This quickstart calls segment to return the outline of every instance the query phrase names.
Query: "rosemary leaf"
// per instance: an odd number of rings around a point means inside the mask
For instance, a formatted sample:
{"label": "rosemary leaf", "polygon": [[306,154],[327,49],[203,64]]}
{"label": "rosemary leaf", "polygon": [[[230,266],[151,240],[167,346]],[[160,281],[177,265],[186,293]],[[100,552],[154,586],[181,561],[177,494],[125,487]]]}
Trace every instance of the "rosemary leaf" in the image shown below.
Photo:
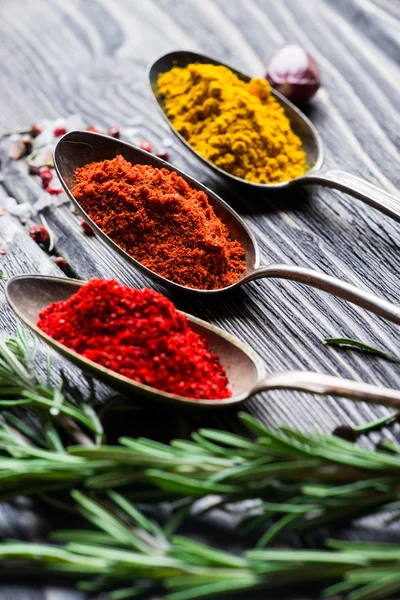
{"label": "rosemary leaf", "polygon": [[127,545],[132,547],[145,554],[151,552],[150,548],[145,544],[126,526],[98,503],[94,501],[87,496],[75,490],[71,494],[75,501],[79,503],[86,511],[86,514],[92,514],[96,519],[96,523],[102,522],[101,528],[114,538]]}
{"label": "rosemary leaf", "polygon": [[225,581],[203,585],[185,590],[171,593],[166,596],[166,600],[195,600],[208,597],[208,598],[234,591],[239,591],[255,589],[260,583],[259,579],[253,575],[247,577],[243,577],[240,581]]}
{"label": "rosemary leaf", "polygon": [[178,530],[190,512],[195,498],[189,497],[185,499],[185,503],[179,509],[175,511],[164,526],[163,528],[163,532],[166,538],[169,538],[172,534]]}
{"label": "rosemary leaf", "polygon": [[152,534],[156,536],[164,537],[162,529],[158,526],[156,522],[149,519],[144,516],[141,512],[137,510],[135,506],[124,497],[120,494],[113,491],[109,491],[108,495],[114,503],[120,507],[133,521],[137,526],[142,528]]}
{"label": "rosemary leaf", "polygon": [[362,588],[358,590],[354,591],[348,596],[349,600],[380,600],[391,596],[400,590],[400,580],[392,581],[391,578],[383,578],[375,582],[371,583]]}
{"label": "rosemary leaf", "polygon": [[207,429],[200,429],[199,434],[203,437],[222,444],[227,446],[231,446],[235,448],[247,449],[252,450],[256,450],[257,448],[254,443],[249,440],[238,435],[217,430]]}
{"label": "rosemary leaf", "polygon": [[167,473],[157,470],[148,470],[147,475],[148,479],[163,490],[171,493],[184,495],[185,496],[203,496],[208,493],[217,494],[237,493],[241,491],[239,486],[216,484],[212,482],[206,481],[197,482],[197,481],[186,476],[171,473]]}
{"label": "rosemary leaf", "polygon": [[256,561],[261,563],[276,562],[280,563],[284,562],[307,563],[315,564],[320,563],[330,564],[334,563],[339,564],[345,564],[355,566],[363,566],[368,563],[367,559],[363,556],[363,553],[350,552],[342,554],[325,551],[305,550],[290,550],[272,549],[270,550],[251,550],[245,555],[251,560]]}
{"label": "rosemary leaf", "polygon": [[108,595],[109,600],[128,600],[134,597],[142,595],[145,592],[149,590],[148,586],[132,586],[134,587],[124,588],[110,592]]}
{"label": "rosemary leaf", "polygon": [[7,423],[11,425],[24,436],[30,439],[31,441],[40,446],[44,446],[44,441],[36,431],[28,425],[21,419],[12,414],[7,411],[3,411],[1,414]]}
{"label": "rosemary leaf", "polygon": [[325,338],[323,341],[325,345],[334,346],[347,346],[356,349],[360,349],[364,351],[368,352],[386,359],[393,362],[398,362],[399,360],[396,356],[386,351],[381,350],[364,343],[357,340],[352,339],[348,338]]}
{"label": "rosemary leaf", "polygon": [[282,531],[288,527],[297,520],[300,518],[298,514],[289,513],[280,519],[269,528],[265,534],[261,537],[257,543],[257,548],[264,548],[270,544],[282,533]]}
{"label": "rosemary leaf", "polygon": [[399,413],[393,413],[388,415],[367,423],[363,425],[358,426],[354,429],[357,435],[361,435],[366,434],[372,431],[380,430],[385,426],[391,425],[396,422],[399,417]]}
{"label": "rosemary leaf", "polygon": [[69,542],[109,546],[120,545],[120,542],[107,534],[99,531],[86,530],[82,529],[80,530],[59,530],[50,533],[49,537],[50,541],[67,543]]}
{"label": "rosemary leaf", "polygon": [[242,558],[236,557],[228,553],[221,550],[216,550],[198,542],[179,536],[174,536],[171,541],[176,546],[196,556],[206,559],[208,564],[213,565],[217,565],[227,567],[246,568],[247,564],[246,560]]}

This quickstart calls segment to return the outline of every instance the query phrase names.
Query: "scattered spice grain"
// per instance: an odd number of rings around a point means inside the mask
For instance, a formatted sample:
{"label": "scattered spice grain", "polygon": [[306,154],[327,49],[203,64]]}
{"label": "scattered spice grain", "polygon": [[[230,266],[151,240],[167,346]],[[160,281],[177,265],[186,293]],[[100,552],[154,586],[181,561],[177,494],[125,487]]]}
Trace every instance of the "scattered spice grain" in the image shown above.
{"label": "scattered spice grain", "polygon": [[90,125],[86,126],[85,130],[89,132],[100,133],[101,133],[100,129],[93,125]]}
{"label": "scattered spice grain", "polygon": [[55,128],[53,133],[54,135],[54,137],[61,137],[61,136],[66,134],[67,132],[67,128],[64,126],[59,126]]}
{"label": "scattered spice grain", "polygon": [[32,239],[37,243],[48,243],[50,238],[48,230],[44,226],[36,225],[37,224],[30,226],[29,234]]}
{"label": "scattered spice grain", "polygon": [[45,191],[50,194],[53,195],[58,195],[62,193],[64,189],[60,188],[56,188],[50,185],[48,185],[45,187]]}
{"label": "scattered spice grain", "polygon": [[31,124],[29,132],[31,136],[35,138],[36,137],[42,133],[43,129],[43,127],[39,125],[34,123],[35,124]]}
{"label": "scattered spice grain", "polygon": [[93,230],[87,222],[82,218],[80,220],[80,225],[86,235],[94,235],[94,231]]}
{"label": "scattered spice grain", "polygon": [[161,150],[156,153],[156,155],[157,157],[162,159],[163,160],[168,161],[169,157],[169,152],[166,150]]}
{"label": "scattered spice grain", "polygon": [[54,257],[53,261],[55,265],[59,267],[63,272],[68,272],[69,270],[69,266],[64,257],[58,256],[59,257]]}
{"label": "scattered spice grain", "polygon": [[53,175],[50,169],[46,167],[40,171],[40,177],[45,188],[49,185],[53,178]]}
{"label": "scattered spice grain", "polygon": [[121,134],[120,129],[117,125],[113,125],[115,126],[110,126],[107,131],[108,135],[116,139],[119,139]]}
{"label": "scattered spice grain", "polygon": [[152,146],[149,141],[145,140],[141,140],[139,144],[139,146],[141,149],[151,153],[152,151]]}

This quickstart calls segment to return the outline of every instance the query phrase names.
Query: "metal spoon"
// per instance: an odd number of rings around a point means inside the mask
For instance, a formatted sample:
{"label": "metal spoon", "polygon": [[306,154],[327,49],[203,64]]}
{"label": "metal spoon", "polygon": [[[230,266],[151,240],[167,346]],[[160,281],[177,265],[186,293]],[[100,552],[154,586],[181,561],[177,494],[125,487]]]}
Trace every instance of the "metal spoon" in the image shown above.
{"label": "metal spoon", "polygon": [[148,78],[156,104],[161,114],[169,125],[172,131],[188,149],[213,170],[237,182],[243,183],[249,186],[271,190],[287,187],[298,184],[319,184],[345,192],[363,201],[400,222],[400,198],[396,197],[355,175],[337,169],[320,171],[324,157],[324,150],[322,140],[315,127],[305,115],[293,104],[278,92],[272,89],[272,93],[284,108],[291,123],[292,130],[300,137],[306,154],[309,170],[305,175],[285,182],[270,184],[253,183],[231,175],[203,157],[193,148],[175,128],[166,113],[163,100],[158,92],[157,85],[158,76],[175,66],[182,67],[192,63],[205,63],[226,66],[230,69],[241,79],[247,82],[251,78],[232,67],[209,57],[190,51],[175,51],[166,54],[157,59],[148,69]]}
{"label": "metal spoon", "polygon": [[163,392],[118,374],[85,358],[54,340],[37,327],[38,314],[52,302],[65,301],[85,283],[81,281],[47,276],[31,275],[22,275],[10,279],[6,285],[6,296],[9,304],[19,318],[34,332],[55,350],[83,370],[128,396],[134,395],[135,399],[147,401],[152,400],[179,407],[204,408],[215,409],[242,403],[252,395],[265,390],[274,389],[290,389],[324,395],[336,395],[366,402],[400,408],[400,390],[386,389],[382,387],[313,372],[289,371],[273,374],[267,374],[260,358],[250,347],[233,336],[206,322],[186,314],[192,328],[207,340],[210,350],[219,356],[221,362],[227,373],[233,395],[229,398],[220,400],[195,400]]}
{"label": "metal spoon", "polygon": [[[66,192],[85,220],[101,239],[128,262],[159,283],[184,291],[203,294],[214,294],[233,289],[251,280],[261,278],[276,278],[293,280],[320,289],[356,304],[396,323],[400,324],[400,307],[377,297],[371,293],[334,277],[313,270],[292,265],[274,264],[259,266],[259,251],[254,237],[240,217],[218,196],[200,183],[168,163],[147,152],[114,138],[85,131],[75,131],[67,134],[59,141],[55,149],[54,160],[57,173]],[[133,258],[113,241],[93,222],[73,196],[72,190],[75,184],[74,173],[77,168],[91,162],[111,159],[120,154],[133,164],[145,164],[177,172],[188,182],[191,187],[205,192],[218,217],[225,223],[231,232],[232,238],[240,241],[245,251],[246,268],[241,278],[232,285],[214,290],[189,288],[162,277]]]}

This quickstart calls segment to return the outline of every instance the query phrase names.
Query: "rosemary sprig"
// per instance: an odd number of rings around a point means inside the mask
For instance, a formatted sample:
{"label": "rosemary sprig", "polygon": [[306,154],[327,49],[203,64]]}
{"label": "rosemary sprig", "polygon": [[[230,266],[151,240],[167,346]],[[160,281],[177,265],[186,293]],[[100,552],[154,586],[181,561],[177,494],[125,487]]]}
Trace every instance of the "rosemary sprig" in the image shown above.
{"label": "rosemary sprig", "polygon": [[[400,589],[400,579],[397,573],[400,551],[398,546],[341,545],[324,552],[272,552],[264,549],[288,528],[303,532],[367,515],[400,508],[400,446],[387,442],[384,450],[369,450],[328,434],[307,435],[285,427],[273,431],[247,414],[241,414],[242,422],[255,439],[211,429],[203,429],[193,434],[192,440],[178,440],[165,444],[142,438],[120,438],[118,446],[105,445],[101,423],[95,410],[93,385],[87,398],[61,374],[60,385],[52,386],[49,365],[45,383],[38,376],[35,369],[36,347],[20,329],[17,338],[0,343],[0,406],[6,407],[0,425],[0,498],[4,500],[20,495],[37,495],[63,509],[77,511],[94,529],[54,533],[53,540],[64,545],[34,545],[12,542],[0,545],[0,574],[10,568],[10,560],[25,572],[58,573],[78,578],[90,577],[80,585],[83,589],[111,589],[109,597],[115,600],[141,593],[152,581],[159,582],[168,590],[168,600],[187,600],[224,594],[234,591],[276,587],[318,580],[321,585],[337,582],[327,593],[350,592],[350,600],[384,598]],[[238,557],[171,534],[180,526],[196,499],[211,494],[219,495],[219,507],[246,499],[259,499],[257,511],[244,522],[243,529],[249,531],[272,520],[272,525],[260,539],[257,549]],[[131,500],[179,500],[179,508],[164,527],[144,516]],[[30,426],[10,409],[21,405],[28,406],[40,417],[41,428]],[[62,489],[71,491],[75,504],[66,503],[53,494]],[[80,444],[72,447],[65,442],[65,433]]]}
{"label": "rosemary sprig", "polygon": [[166,600],[188,600],[221,596],[231,592],[284,588],[313,583],[321,588],[329,584],[324,596],[330,597],[340,590],[350,592],[350,600],[384,598],[400,589],[400,577],[398,569],[400,546],[386,544],[355,544],[333,541],[327,541],[328,550],[319,551],[285,550],[251,550],[240,557],[180,536],[167,537],[156,522],[145,517],[126,497],[116,494],[110,495],[111,507],[107,508],[81,492],[73,491],[77,509],[95,528],[91,530],[53,532],[52,539],[62,545],[30,544],[10,540],[0,545],[0,574],[5,575],[17,567],[30,574],[56,573],[73,579],[83,591],[105,591],[109,599],[130,598],[150,588],[151,584],[161,585],[167,591]]}
{"label": "rosemary sprig", "polygon": [[[11,408],[17,406],[28,406],[33,407],[41,414],[41,419],[47,422],[47,430],[49,431],[53,422],[61,421],[62,425],[78,443],[93,444],[84,432],[79,429],[81,427],[101,438],[103,432],[100,422],[92,417],[90,410],[91,402],[86,401],[82,394],[77,397],[73,395],[64,378],[58,387],[51,385],[50,381],[42,382],[35,369],[35,361],[37,350],[37,341],[32,342],[23,328],[17,327],[17,338],[11,338],[5,342],[0,339],[0,406]],[[54,442],[55,436],[54,430],[50,435]],[[80,406],[76,405],[77,400]]]}
{"label": "rosemary sprig", "polygon": [[[260,541],[260,547],[269,544],[287,528],[295,529],[301,533],[322,526],[346,522],[361,516],[400,508],[398,498],[400,483],[397,473],[400,466],[400,448],[392,447],[389,454],[381,450],[369,450],[331,435],[317,434],[310,436],[282,427],[279,431],[271,430],[246,414],[241,415],[242,422],[256,438],[252,439],[225,432],[207,429],[194,433],[192,441],[176,440],[167,445],[152,440],[121,438],[116,446],[101,445],[102,427],[94,408],[94,391],[92,387],[87,400],[62,372],[59,387],[50,386],[50,372],[44,385],[35,372],[36,345],[30,343],[24,332],[20,329],[18,337],[0,345],[0,396],[8,407],[22,403],[35,408],[41,418],[42,430],[38,432],[7,410],[0,425],[0,452],[3,456],[0,471],[0,498],[6,500],[21,494],[41,495],[78,486],[104,493],[112,489],[121,489],[132,499],[151,501],[185,498],[187,503],[176,515],[176,524],[183,520],[190,509],[190,503],[209,494],[219,494],[221,507],[245,499],[259,498],[258,508],[243,524],[243,531],[250,531],[270,520],[275,524]],[[78,446],[65,446],[59,431],[61,425],[74,438],[84,443]],[[96,446],[82,430],[81,425],[96,433]]]}

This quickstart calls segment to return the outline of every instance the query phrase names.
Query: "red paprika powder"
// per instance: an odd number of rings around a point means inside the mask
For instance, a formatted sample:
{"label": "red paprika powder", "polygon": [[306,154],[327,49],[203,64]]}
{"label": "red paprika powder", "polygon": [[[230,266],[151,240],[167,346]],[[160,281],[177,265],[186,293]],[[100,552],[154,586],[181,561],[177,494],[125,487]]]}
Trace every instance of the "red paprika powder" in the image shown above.
{"label": "red paprika powder", "polygon": [[229,230],[216,215],[204,192],[192,189],[181,176],[166,169],[158,169],[148,165],[133,165],[120,156],[110,160],[88,164],[75,171],[76,184],[72,192],[74,196],[93,221],[120,247],[144,265],[162,276],[185,286],[201,289],[216,289],[230,285],[239,279],[245,268],[243,248],[239,242],[231,239]]}
{"label": "red paprika powder", "polygon": [[206,341],[191,329],[185,316],[176,309],[171,301],[156,291],[150,289],[136,290],[119,284],[113,280],[93,279],[80,288],[78,292],[65,301],[51,304],[39,314],[38,327],[54,339],[85,357],[101,365],[136,381],[170,393],[197,399],[221,399],[231,396],[225,372],[217,356],[210,352]]}

